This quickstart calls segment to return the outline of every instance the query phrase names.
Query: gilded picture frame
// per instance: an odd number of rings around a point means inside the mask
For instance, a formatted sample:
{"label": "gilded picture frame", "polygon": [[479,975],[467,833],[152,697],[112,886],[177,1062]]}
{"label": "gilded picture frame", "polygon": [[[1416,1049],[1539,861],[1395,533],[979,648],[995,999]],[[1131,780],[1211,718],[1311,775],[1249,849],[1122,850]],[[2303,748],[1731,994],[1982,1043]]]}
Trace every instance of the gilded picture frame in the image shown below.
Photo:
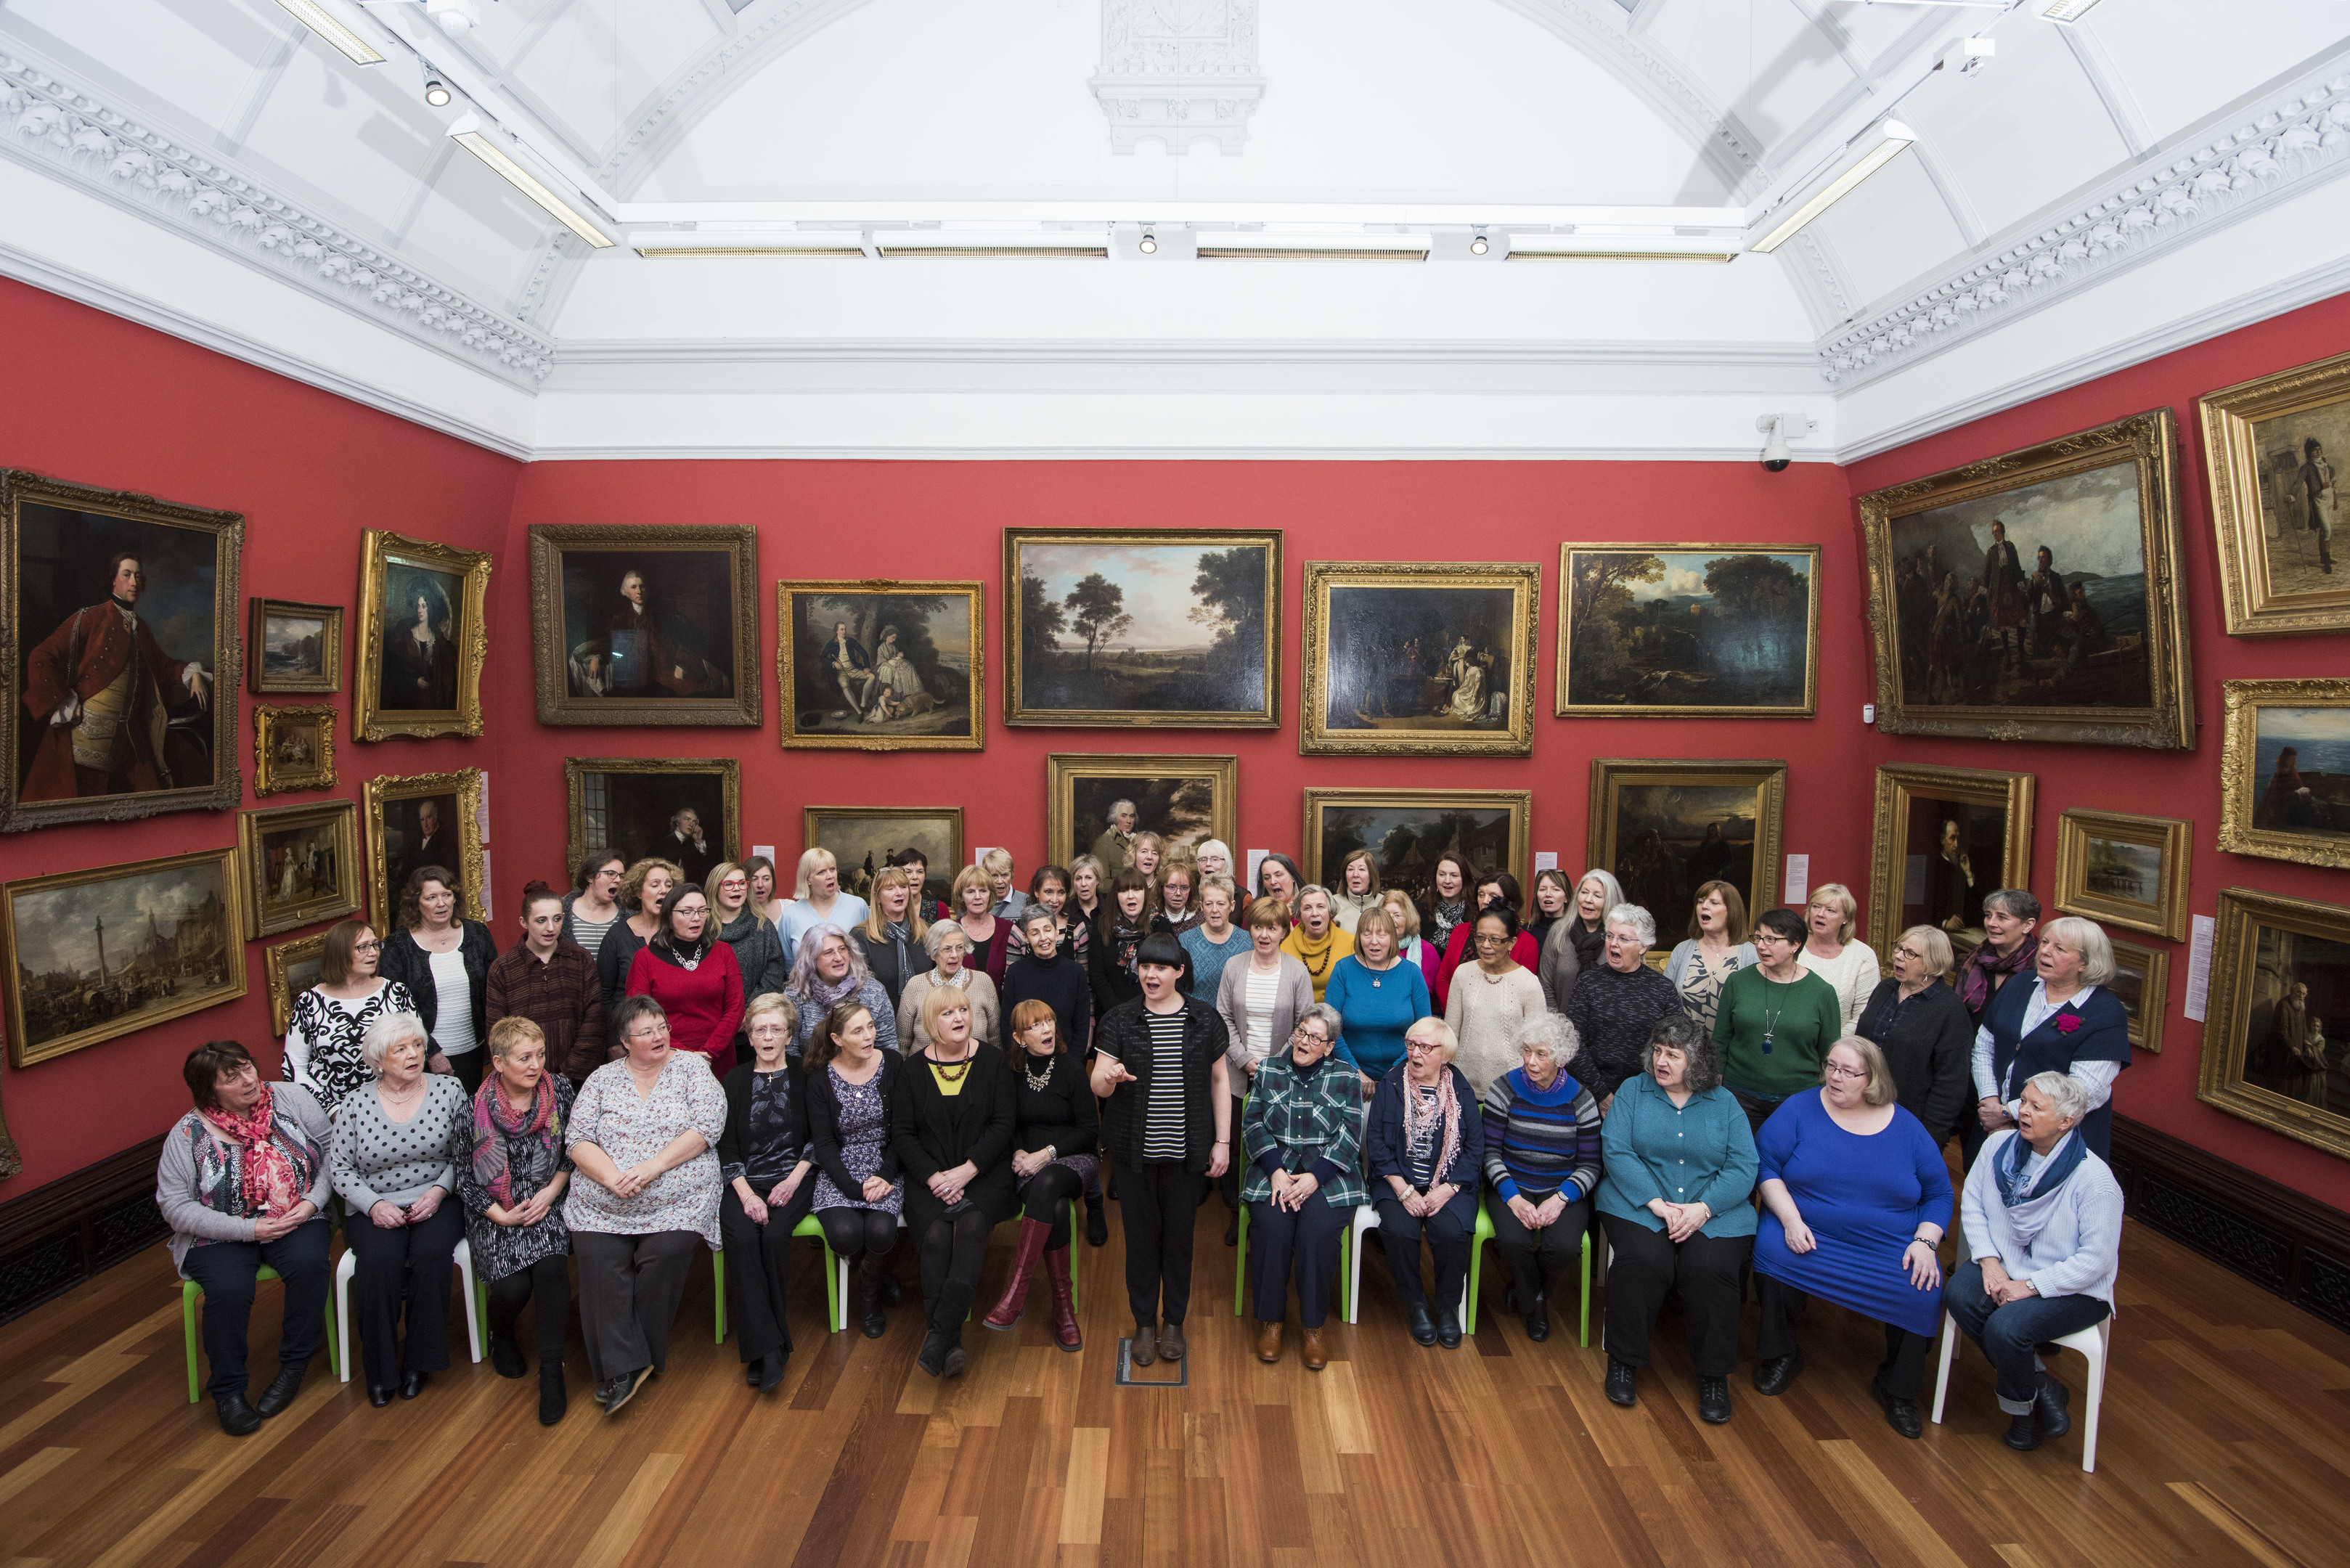
{"label": "gilded picture frame", "polygon": [[1053,864],[1067,867],[1077,855],[1094,852],[1101,833],[1109,828],[1109,807],[1120,799],[1131,799],[1139,809],[1136,830],[1159,833],[1172,855],[1214,837],[1234,850],[1235,874],[1241,869],[1237,813],[1237,754],[1163,753],[1052,753],[1047,755],[1047,855]]}
{"label": "gilded picture frame", "polygon": [[2070,807],[2059,815],[2054,903],[2059,910],[2178,941],[2185,939],[2187,931],[2192,823],[2179,819]]}
{"label": "gilded picture frame", "polygon": [[[1881,953],[1892,951],[1901,931],[1915,924],[1933,924],[1944,929],[1960,959],[1981,940],[1981,900],[1994,890],[2029,886],[2036,775],[2024,773],[1907,764],[1882,764],[1877,769],[1872,832],[1871,888],[1864,930],[1867,942]],[[1952,854],[1952,826],[1958,828]]]}
{"label": "gilded picture frame", "polygon": [[[2210,393],[2198,400],[2212,523],[2217,542],[2225,630],[2237,637],[2298,636],[2350,630],[2350,514],[2337,519],[2333,465],[2350,462],[2350,353],[2294,367]],[[2325,571],[2324,536],[2330,534],[2338,572]]]}
{"label": "gilded picture frame", "polygon": [[480,735],[484,728],[479,685],[487,649],[485,611],[493,556],[381,530],[363,530],[357,671],[353,695],[353,734],[359,741]]}
{"label": "gilded picture frame", "polygon": [[1399,888],[1414,900],[1424,923],[1433,922],[1435,857],[1449,849],[1464,855],[1476,876],[1508,870],[1523,887],[1531,886],[1531,791],[1357,787],[1309,787],[1303,793],[1302,869],[1305,884],[1333,885],[1347,857],[1356,848],[1369,848],[1378,867],[1381,889]]}
{"label": "gilded picture frame", "polygon": [[2341,1157],[2350,1157],[2350,1074],[2344,1067],[2339,1042],[2350,1037],[2350,909],[2236,887],[2221,891],[2196,1097],[2221,1111]]}
{"label": "gilded picture frame", "polygon": [[1532,753],[1541,566],[1532,563],[1320,562],[1305,564],[1300,752],[1309,755],[1526,756]]}
{"label": "gilded picture frame", "polygon": [[290,1030],[293,1000],[302,992],[317,984],[327,933],[321,932],[267,946],[264,950],[265,982],[268,993],[272,1034],[282,1040]]}
{"label": "gilded picture frame", "polygon": [[237,848],[225,846],[110,867],[16,880],[0,888],[0,949],[5,954],[8,1061],[22,1069],[244,996],[248,989],[243,943],[247,918]]}
{"label": "gilded picture frame", "polygon": [[2116,978],[2106,986],[2121,999],[2129,1011],[2128,1042],[2134,1049],[2160,1054],[2168,1003],[2168,951],[2108,936],[2117,967]]}
{"label": "gilded picture frame", "polygon": [[[22,471],[0,472],[0,833],[90,822],[122,822],[172,812],[234,810],[240,802],[238,691],[244,657],[239,575],[244,528],[243,515],[62,481]],[[122,624],[108,606],[121,557],[138,558],[137,623],[120,648],[145,647],[144,664],[177,671],[127,689],[97,674]],[[99,732],[85,703],[129,689],[130,706],[115,728],[111,760],[97,753]]]}
{"label": "gilded picture frame", "polygon": [[254,791],[257,797],[292,791],[333,788],[337,783],[334,732],[339,711],[330,705],[282,705],[257,703],[254,704],[255,771]]}
{"label": "gilded picture frame", "polygon": [[357,913],[364,865],[359,847],[356,807],[349,800],[332,800],[243,811],[238,815],[238,852],[246,892],[247,938],[259,939]]}
{"label": "gilded picture frame", "polygon": [[[392,929],[401,888],[411,869],[427,864],[438,864],[458,877],[461,908],[468,919],[489,919],[483,885],[486,869],[481,828],[484,775],[480,769],[468,768],[425,774],[379,776],[364,784],[369,921],[384,935]],[[426,802],[436,809],[432,819],[422,815]]]}
{"label": "gilded picture frame", "polygon": [[759,655],[758,529],[753,524],[535,524],[528,528],[537,720],[547,725],[757,726],[763,719],[763,670]]}
{"label": "gilded picture frame", "polygon": [[312,604],[255,597],[250,600],[246,644],[248,689],[256,695],[338,692],[341,688],[345,609],[341,605]]}
{"label": "gilded picture frame", "polygon": [[712,819],[702,824],[712,863],[742,859],[740,762],[730,757],[611,758],[566,758],[564,762],[568,830],[567,863],[577,867],[591,849],[619,855],[630,862],[651,855],[679,862],[678,846],[661,840],[675,837],[670,823],[678,808],[687,806]]}
{"label": "gilded picture frame", "polygon": [[1279,726],[1283,535],[1279,529],[1008,528],[1004,532],[1003,719],[1011,726],[1272,729]]}
{"label": "gilded picture frame", "polygon": [[2221,806],[2216,846],[2222,851],[2330,867],[2350,867],[2350,678],[2222,681]]}
{"label": "gilded picture frame", "polygon": [[1686,926],[1696,887],[1718,878],[1737,887],[1752,916],[1778,904],[1787,763],[1783,761],[1596,758],[1591,763],[1586,865],[1607,868],[1622,884],[1627,900],[1649,910],[1661,935]]}
{"label": "gilded picture frame", "polygon": [[[1559,717],[1814,717],[1818,668],[1821,545],[1791,544],[1570,543],[1561,545],[1553,711]],[[1800,666],[1791,670],[1784,640],[1791,632],[1802,638]],[[1627,649],[1627,629],[1642,634],[1639,645]]]}
{"label": "gilded picture frame", "polygon": [[785,749],[883,751],[980,751],[985,747],[985,587],[980,581],[839,580],[800,579],[777,582],[777,659],[781,746]]}
{"label": "gilded picture frame", "polygon": [[1877,729],[1886,733],[2192,750],[2196,731],[2182,590],[2174,417],[2165,407],[1860,496],[1877,677]]}
{"label": "gilded picture frame", "polygon": [[[821,846],[832,853],[837,865],[840,889],[870,903],[874,876],[898,850],[915,847],[925,856],[926,879],[922,898],[947,904],[953,881],[968,860],[963,807],[808,805],[803,808],[802,851]],[[778,867],[786,881],[778,893],[788,897],[790,871]]]}

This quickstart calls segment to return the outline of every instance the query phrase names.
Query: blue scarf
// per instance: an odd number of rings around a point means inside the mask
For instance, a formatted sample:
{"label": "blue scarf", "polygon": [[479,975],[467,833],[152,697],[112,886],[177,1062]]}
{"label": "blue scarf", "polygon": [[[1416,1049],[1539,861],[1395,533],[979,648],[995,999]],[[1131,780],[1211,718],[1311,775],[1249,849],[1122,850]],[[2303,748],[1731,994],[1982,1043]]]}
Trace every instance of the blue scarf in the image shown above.
{"label": "blue scarf", "polygon": [[2022,1166],[2032,1152],[2021,1131],[2012,1138],[1994,1162],[1994,1175],[2004,1205],[2011,1210],[2054,1192],[2074,1174],[2089,1152],[2076,1129],[2069,1133],[2049,1155],[2032,1190],[2025,1191]]}

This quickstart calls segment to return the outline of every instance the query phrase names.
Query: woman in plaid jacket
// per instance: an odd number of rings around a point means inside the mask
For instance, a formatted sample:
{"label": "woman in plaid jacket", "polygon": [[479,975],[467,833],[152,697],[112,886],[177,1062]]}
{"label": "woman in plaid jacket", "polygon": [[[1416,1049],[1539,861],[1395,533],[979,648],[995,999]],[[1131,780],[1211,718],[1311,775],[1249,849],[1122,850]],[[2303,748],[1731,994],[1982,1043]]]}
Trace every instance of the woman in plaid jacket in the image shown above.
{"label": "woman in plaid jacket", "polygon": [[1275,1051],[1259,1068],[1247,1105],[1243,1130],[1246,1169],[1240,1195],[1248,1209],[1259,1334],[1257,1355],[1267,1364],[1280,1359],[1290,1275],[1295,1265],[1304,1334],[1304,1365],[1320,1371],[1328,1360],[1321,1335],[1339,1264],[1340,1237],[1367,1194],[1358,1168],[1363,1107],[1357,1074],[1344,1063],[1330,1064],[1341,1024],[1337,1012],[1317,1002],[1300,1015],[1284,1052]]}

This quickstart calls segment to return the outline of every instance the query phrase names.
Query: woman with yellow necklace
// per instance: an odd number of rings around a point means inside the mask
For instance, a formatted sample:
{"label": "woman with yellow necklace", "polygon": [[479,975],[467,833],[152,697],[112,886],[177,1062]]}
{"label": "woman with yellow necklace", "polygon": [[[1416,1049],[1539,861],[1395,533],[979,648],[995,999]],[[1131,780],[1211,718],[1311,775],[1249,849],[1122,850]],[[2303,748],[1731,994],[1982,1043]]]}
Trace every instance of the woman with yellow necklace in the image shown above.
{"label": "woman with yellow necklace", "polygon": [[974,1038],[971,1000],[958,989],[934,988],[922,1001],[922,1029],[930,1043],[909,1064],[903,1080],[906,1092],[890,1104],[891,1149],[906,1176],[905,1209],[910,1235],[919,1246],[928,1333],[916,1364],[932,1377],[958,1376],[967,1363],[960,1334],[978,1286],[989,1231],[1018,1210],[1013,1164],[1016,1111],[1014,1080],[1001,1054]]}
{"label": "woman with yellow necklace", "polygon": [[1281,950],[1297,959],[1305,966],[1310,980],[1315,1002],[1322,1003],[1333,966],[1340,960],[1354,954],[1355,940],[1336,923],[1334,904],[1329,891],[1318,885],[1308,885],[1299,891],[1296,901],[1298,921],[1281,944]]}

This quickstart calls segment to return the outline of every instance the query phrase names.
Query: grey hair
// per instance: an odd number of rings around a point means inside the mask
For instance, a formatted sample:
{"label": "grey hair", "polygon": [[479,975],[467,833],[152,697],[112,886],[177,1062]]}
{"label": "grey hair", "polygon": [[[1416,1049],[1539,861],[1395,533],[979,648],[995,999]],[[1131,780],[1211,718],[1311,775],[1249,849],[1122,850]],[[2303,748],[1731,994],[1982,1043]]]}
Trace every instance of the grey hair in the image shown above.
{"label": "grey hair", "polygon": [[1221,856],[1228,868],[1226,876],[1232,862],[1232,852],[1221,839],[1211,838],[1202,842],[1194,848],[1194,860],[1212,852]]}
{"label": "grey hair", "polygon": [[1685,1058],[1685,1085],[1692,1094],[1704,1094],[1721,1086],[1722,1081],[1718,1047],[1700,1022],[1686,1013],[1675,1012],[1655,1023],[1642,1058],[1645,1070],[1653,1075],[1656,1050],[1665,1045],[1679,1051]]}
{"label": "grey hair", "polygon": [[1579,1053],[1580,1042],[1576,1029],[1564,1015],[1544,1011],[1524,1017],[1514,1033],[1513,1045],[1522,1051],[1529,1045],[1541,1044],[1545,1048],[1554,1070],[1564,1070]]}
{"label": "grey hair", "polygon": [[1297,1020],[1299,1026],[1311,1020],[1321,1023],[1331,1044],[1334,1048],[1342,1035],[1343,1017],[1336,1009],[1323,1002],[1312,1004],[1300,1014]]}
{"label": "grey hair", "polygon": [[1654,947],[1656,943],[1656,927],[1654,918],[1644,907],[1619,901],[1607,909],[1603,923],[1603,929],[1619,924],[1628,927],[1642,942],[1644,949]]}
{"label": "grey hair", "polygon": [[1610,909],[1626,901],[1620,882],[1613,874],[1601,867],[1595,867],[1588,869],[1576,880],[1575,891],[1578,892],[1585,882],[1597,877],[1605,894],[1604,908]]}
{"label": "grey hair", "polygon": [[1139,814],[1135,804],[1131,799],[1119,799],[1111,804],[1106,815],[1113,822],[1121,810],[1130,813]]}
{"label": "grey hair", "polygon": [[2040,919],[2043,908],[2037,898],[2028,890],[2020,888],[2002,888],[1991,893],[1984,898],[1984,908],[1998,905],[2017,919],[2033,923]]}
{"label": "grey hair", "polygon": [[2025,1081],[2024,1088],[2038,1088],[2050,1101],[2052,1108],[2060,1119],[2077,1121],[2089,1111],[2089,1089],[2083,1081],[2069,1075],[2051,1070],[2038,1074]]}
{"label": "grey hair", "polygon": [[2099,925],[2076,916],[2064,916],[2049,922],[2039,929],[2038,938],[2043,950],[2052,940],[2073,949],[2082,954],[2084,983],[2090,985],[2110,984],[2117,970],[2109,938]]}
{"label": "grey hair", "polygon": [[422,1042],[428,1055],[432,1049],[431,1034],[417,1013],[405,1012],[383,1014],[365,1030],[360,1044],[361,1055],[369,1068],[380,1074],[389,1052],[412,1037]]}
{"label": "grey hair", "polygon": [[1309,883],[1299,888],[1294,900],[1294,906],[1301,911],[1305,898],[1310,895],[1319,894],[1332,911],[1334,921],[1336,909],[1336,900],[1330,889],[1317,883]]}
{"label": "grey hair", "polygon": [[785,991],[796,1002],[817,1000],[816,961],[828,940],[839,939],[847,953],[849,964],[849,992],[854,992],[870,978],[870,971],[858,948],[839,924],[823,920],[807,929],[799,938]]}
{"label": "grey hair", "polygon": [[930,924],[923,940],[925,952],[935,961],[943,944],[951,937],[963,940],[967,949],[970,941],[956,920],[947,919]]}

